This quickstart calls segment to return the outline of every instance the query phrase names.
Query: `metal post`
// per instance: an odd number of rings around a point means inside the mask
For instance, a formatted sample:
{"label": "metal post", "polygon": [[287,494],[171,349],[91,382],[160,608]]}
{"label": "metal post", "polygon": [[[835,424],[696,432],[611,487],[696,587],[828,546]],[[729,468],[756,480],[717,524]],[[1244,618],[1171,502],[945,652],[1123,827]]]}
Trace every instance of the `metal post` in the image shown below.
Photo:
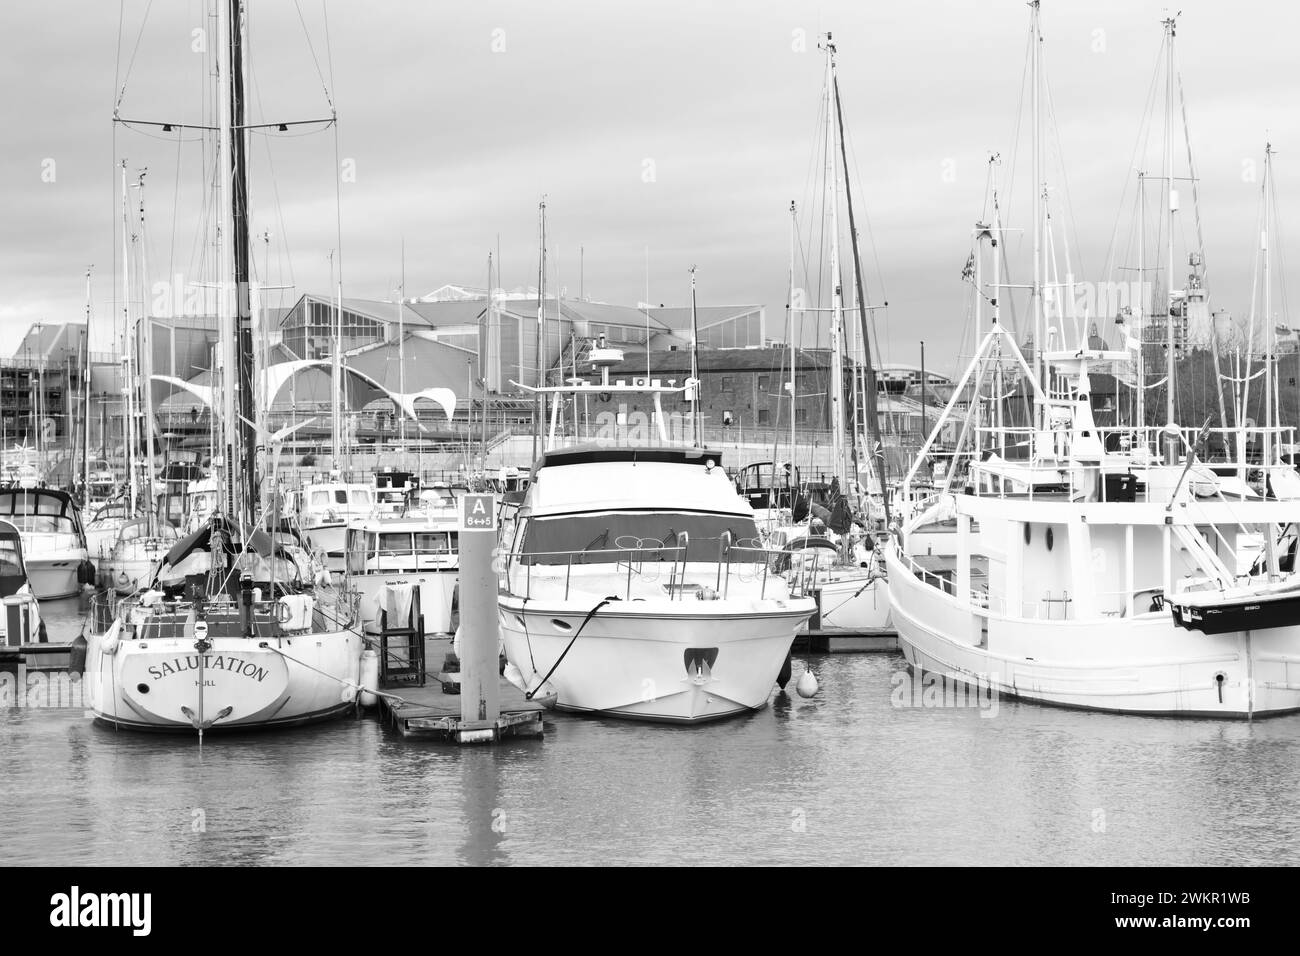
{"label": "metal post", "polygon": [[459,566],[461,641],[461,740],[495,740],[497,723],[500,716],[500,689],[498,669],[499,627],[497,608],[498,581],[493,569],[493,554],[497,538],[495,498],[490,494],[469,494],[461,497],[461,516]]}

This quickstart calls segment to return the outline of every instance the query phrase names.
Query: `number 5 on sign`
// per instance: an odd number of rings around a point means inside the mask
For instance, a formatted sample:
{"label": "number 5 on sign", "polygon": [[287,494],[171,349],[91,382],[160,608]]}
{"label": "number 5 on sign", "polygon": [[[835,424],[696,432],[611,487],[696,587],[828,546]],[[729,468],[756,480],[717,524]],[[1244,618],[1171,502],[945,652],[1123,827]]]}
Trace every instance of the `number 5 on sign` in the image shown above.
{"label": "number 5 on sign", "polygon": [[493,494],[468,494],[461,497],[461,531],[481,531],[494,532],[496,528],[496,518]]}

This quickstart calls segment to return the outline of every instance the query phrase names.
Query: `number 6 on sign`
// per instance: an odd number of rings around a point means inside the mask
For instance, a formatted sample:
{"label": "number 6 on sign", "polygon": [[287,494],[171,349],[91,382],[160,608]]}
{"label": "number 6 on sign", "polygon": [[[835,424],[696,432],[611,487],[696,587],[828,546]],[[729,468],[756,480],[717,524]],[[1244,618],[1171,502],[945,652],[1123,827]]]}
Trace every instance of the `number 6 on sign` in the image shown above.
{"label": "number 6 on sign", "polygon": [[460,530],[464,532],[475,531],[483,531],[492,532],[496,531],[496,518],[493,494],[468,494],[461,497],[461,523]]}

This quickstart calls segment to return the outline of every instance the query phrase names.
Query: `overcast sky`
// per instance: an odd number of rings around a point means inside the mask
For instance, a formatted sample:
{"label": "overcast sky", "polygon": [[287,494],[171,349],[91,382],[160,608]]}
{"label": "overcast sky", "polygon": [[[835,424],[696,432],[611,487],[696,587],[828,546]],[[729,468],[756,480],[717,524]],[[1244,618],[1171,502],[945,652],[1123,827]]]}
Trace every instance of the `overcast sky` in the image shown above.
{"label": "overcast sky", "polygon": [[[340,181],[333,130],[297,137],[254,137],[252,185],[254,231],[272,236],[256,246],[257,268],[288,302],[304,291],[326,292],[339,210],[345,295],[388,298],[398,282],[403,239],[407,294],[416,296],[445,283],[484,286],[488,251],[500,245],[505,287],[536,283],[538,200],[546,194],[553,263],[569,296],[579,292],[579,247],[585,248],[585,293],[600,300],[633,305],[645,299],[647,246],[650,302],[683,305],[696,264],[701,304],[762,303],[778,327],[785,305],[791,199],[809,216],[822,202],[814,187],[824,66],[816,35],[834,30],[858,213],[870,221],[867,287],[890,307],[877,315],[887,360],[915,362],[918,339],[927,338],[930,365],[951,369],[968,322],[969,288],[959,278],[985,198],[988,152],[1002,152],[1001,176],[1014,227],[1029,218],[1027,118],[1016,143],[1029,21],[1025,4],[1011,0],[912,3],[846,2],[463,3],[252,0],[250,52],[254,81],[252,123],[328,116],[321,73],[338,108],[338,155],[356,181]],[[95,348],[109,347],[115,249],[121,237],[117,160],[147,167],[149,281],[201,277],[202,147],[171,134],[115,129],[110,119],[120,83],[124,118],[203,122],[206,55],[192,50],[211,0],[166,0],[125,0],[48,0],[0,5],[0,257],[0,352],[9,353],[31,321],[78,321],[84,313],[84,269],[94,264]],[[1282,240],[1300,183],[1296,10],[1287,3],[1182,2],[1177,61],[1186,91],[1213,307],[1247,312],[1259,206],[1258,166],[1266,138],[1273,142]],[[1055,115],[1048,173],[1073,218],[1064,231],[1077,279],[1103,280],[1113,233],[1131,233],[1134,155],[1160,48],[1163,7],[1152,2],[1060,2],[1044,4],[1045,61]],[[1159,170],[1160,117],[1142,164]],[[1028,270],[1027,242],[1010,242],[1022,278]]]}

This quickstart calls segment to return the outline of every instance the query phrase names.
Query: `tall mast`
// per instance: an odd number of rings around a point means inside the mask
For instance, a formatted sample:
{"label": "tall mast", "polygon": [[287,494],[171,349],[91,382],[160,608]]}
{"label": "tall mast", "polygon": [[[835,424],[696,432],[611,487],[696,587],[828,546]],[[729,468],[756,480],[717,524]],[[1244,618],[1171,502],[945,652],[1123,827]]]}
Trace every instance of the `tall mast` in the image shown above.
{"label": "tall mast", "polygon": [[[1031,112],[1033,216],[1032,228],[1033,272],[1031,283],[1031,318],[1034,340],[1034,373],[1036,384],[1042,388],[1044,373],[1042,354],[1046,341],[1046,324],[1042,298],[1043,292],[1042,222],[1043,216],[1042,197],[1040,77],[1041,65],[1041,36],[1039,20],[1039,0],[1031,0]],[[1037,415],[1045,414],[1045,410],[1040,408]]]}
{"label": "tall mast", "polygon": [[243,0],[228,0],[230,16],[231,67],[229,75],[230,96],[232,200],[235,314],[237,341],[238,432],[241,455],[242,515],[244,526],[251,532],[258,502],[258,477],[256,463],[256,436],[253,385],[255,362],[251,317],[249,281],[250,277],[247,172],[246,168],[245,87],[243,45]]}
{"label": "tall mast", "polygon": [[[398,321],[399,385],[398,389],[404,400],[406,395],[405,380],[404,335],[404,238],[401,245],[401,276],[399,284],[397,301]],[[406,417],[404,413],[399,415],[399,439],[405,453],[406,423]],[[469,406],[472,411],[472,393],[469,397]],[[472,437],[472,424],[470,433]],[[472,423],[472,414],[470,419]]]}
{"label": "tall mast", "polygon": [[[341,324],[335,314],[335,279],[334,264],[335,250],[331,250],[328,256],[330,263],[330,306],[329,310],[331,333],[331,469],[339,469],[341,461],[341,433],[342,429],[341,388]],[[310,303],[304,303],[304,308],[310,310]],[[310,321],[310,317],[305,317],[305,321]]]}
{"label": "tall mast", "polygon": [[788,333],[787,346],[789,361],[790,433],[790,454],[791,470],[790,481],[794,482],[794,464],[796,456],[796,426],[795,417],[797,389],[795,354],[795,322],[794,318],[795,274],[795,255],[797,240],[797,212],[795,203],[792,199],[789,207],[790,217],[789,289],[787,310],[788,314]]}
{"label": "tall mast", "polygon": [[1145,398],[1146,384],[1144,323],[1145,296],[1145,172],[1138,172],[1139,220],[1138,271],[1139,280],[1136,310],[1136,323],[1137,339],[1139,343],[1137,361],[1137,425],[1141,428],[1146,426]]}
{"label": "tall mast", "polygon": [[830,209],[831,247],[830,265],[832,294],[831,338],[832,364],[830,379],[830,405],[833,473],[843,494],[847,490],[844,463],[842,353],[842,293],[839,258],[838,203],[838,187],[835,155],[836,139],[834,73],[834,60],[835,48],[830,32],[825,37],[826,63],[826,113],[827,145],[826,186],[828,204]]}
{"label": "tall mast", "polygon": [[699,397],[700,390],[698,356],[698,325],[696,295],[696,268],[693,264],[690,269],[691,283],[691,376],[694,383],[692,390],[692,417],[694,446],[698,447],[702,445],[702,431],[699,413],[700,402]]}
{"label": "tall mast", "polygon": [[237,330],[228,278],[233,274],[232,247],[233,224],[230,218],[233,188],[230,175],[232,150],[232,106],[230,96],[234,41],[230,34],[238,28],[232,21],[230,5],[222,0],[217,3],[218,31],[218,214],[219,218],[218,293],[218,347],[220,351],[220,393],[222,401],[219,443],[222,464],[220,478],[223,498],[222,507],[228,517],[235,518],[238,504],[235,453],[237,359]]}
{"label": "tall mast", "polygon": [[1274,424],[1274,340],[1275,330],[1271,307],[1271,285],[1269,276],[1270,256],[1269,240],[1271,221],[1270,199],[1271,183],[1271,161],[1272,149],[1270,144],[1266,144],[1263,183],[1263,213],[1262,252],[1263,309],[1265,322],[1265,425],[1263,445],[1263,463],[1266,468],[1273,464],[1273,445],[1271,429]]}
{"label": "tall mast", "polygon": [[[1176,383],[1176,352],[1174,311],[1176,298],[1174,283],[1174,249],[1175,219],[1178,203],[1173,174],[1173,121],[1175,80],[1174,57],[1175,17],[1164,20],[1167,42],[1166,68],[1165,169],[1167,196],[1167,298],[1166,321],[1166,424],[1175,423]],[[1177,446],[1175,437],[1166,435],[1167,448],[1166,463],[1177,463]]]}
{"label": "tall mast", "polygon": [[123,159],[120,164],[122,201],[123,282],[123,351],[122,355],[124,386],[123,397],[124,408],[123,435],[124,452],[126,459],[129,513],[134,517],[137,504],[137,471],[134,450],[135,415],[133,395],[134,389],[134,367],[131,358],[132,344],[130,310],[131,294],[128,196],[126,176],[126,163]]}
{"label": "tall mast", "polygon": [[488,400],[492,357],[491,347],[494,303],[493,288],[493,260],[492,251],[488,252],[488,265],[487,308],[481,365],[483,396],[482,421],[482,457],[484,474],[487,470],[487,457],[489,404]]}
{"label": "tall mast", "polygon": [[542,394],[540,390],[545,385],[543,363],[545,309],[544,305],[546,272],[545,267],[546,254],[545,237],[545,196],[539,204],[539,267],[538,290],[538,312],[536,346],[536,384],[539,391],[535,393],[534,408],[533,449],[533,459],[536,460],[540,432],[544,424],[542,405]]}
{"label": "tall mast", "polygon": [[142,292],[141,327],[139,339],[141,394],[144,414],[143,429],[145,515],[149,534],[154,534],[154,511],[152,503],[154,471],[153,464],[153,441],[154,419],[151,387],[153,368],[152,332],[151,310],[145,290],[149,289],[144,193],[144,185],[147,169],[142,168],[138,174],[139,206],[141,288]]}
{"label": "tall mast", "polygon": [[91,379],[90,366],[91,360],[90,337],[92,314],[91,278],[93,266],[88,266],[86,274],[86,330],[83,345],[82,381],[83,424],[82,463],[82,504],[87,504],[89,499],[91,470],[90,461],[90,413]]}
{"label": "tall mast", "polygon": [[[868,445],[866,456],[880,482],[887,525],[890,519],[886,481],[883,442],[879,432],[877,385],[871,356],[868,319],[864,284],[847,161],[842,112],[837,79],[834,75],[832,58],[832,77],[842,165],[844,170],[846,203],[848,211],[850,236],[855,272],[861,339],[864,412]],[[924,425],[925,418],[924,397],[925,380],[922,375],[922,420]]]}

